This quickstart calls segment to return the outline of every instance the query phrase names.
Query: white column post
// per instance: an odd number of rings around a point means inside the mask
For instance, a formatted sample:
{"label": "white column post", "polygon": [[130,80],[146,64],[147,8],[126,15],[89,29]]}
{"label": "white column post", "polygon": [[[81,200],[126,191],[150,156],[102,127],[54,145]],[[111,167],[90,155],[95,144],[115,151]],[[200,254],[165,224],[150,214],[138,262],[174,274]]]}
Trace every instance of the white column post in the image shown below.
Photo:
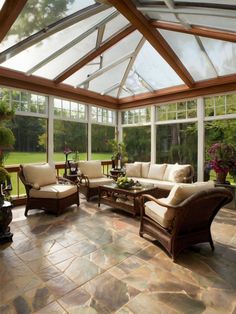
{"label": "white column post", "polygon": [[204,179],[204,171],[205,151],[205,140],[204,121],[204,101],[203,97],[199,97],[197,100],[197,114],[198,120],[197,124],[198,134],[198,158],[197,165],[198,169],[197,174],[197,180],[199,181],[203,181]]}
{"label": "white column post", "polygon": [[154,105],[152,105],[151,108],[151,162],[152,164],[156,163],[156,128],[155,121],[156,123],[155,114],[156,116],[155,111],[156,113],[155,109],[156,109]]}
{"label": "white column post", "polygon": [[91,118],[91,105],[87,105],[87,114],[88,128],[88,132],[87,137],[88,135],[87,142],[87,156],[88,160],[91,160],[92,150],[92,135]]}
{"label": "white column post", "polygon": [[47,159],[48,163],[52,165],[53,163],[54,145],[54,100],[53,96],[48,96],[48,124],[47,136]]}
{"label": "white column post", "polygon": [[122,133],[123,130],[121,124],[122,126],[121,119],[121,111],[118,111],[116,112],[117,116],[117,138],[118,142],[122,142],[123,138],[123,133],[122,135],[123,131]]}

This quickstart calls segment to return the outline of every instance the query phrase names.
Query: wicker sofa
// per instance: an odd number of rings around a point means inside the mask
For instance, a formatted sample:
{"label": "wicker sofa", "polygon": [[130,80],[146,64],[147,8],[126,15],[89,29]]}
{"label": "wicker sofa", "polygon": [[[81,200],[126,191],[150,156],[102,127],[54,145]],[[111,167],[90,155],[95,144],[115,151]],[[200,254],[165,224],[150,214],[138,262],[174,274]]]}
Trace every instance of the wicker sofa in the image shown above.
{"label": "wicker sofa", "polygon": [[134,181],[138,181],[142,184],[155,184],[159,189],[159,197],[165,197],[169,195],[170,190],[174,187],[176,183],[192,183],[193,181],[194,171],[193,167],[189,164],[183,165],[177,164],[165,164],[167,163],[159,164],[152,164],[149,162],[135,162],[133,163],[126,163],[125,167],[126,169],[126,176],[133,179]]}

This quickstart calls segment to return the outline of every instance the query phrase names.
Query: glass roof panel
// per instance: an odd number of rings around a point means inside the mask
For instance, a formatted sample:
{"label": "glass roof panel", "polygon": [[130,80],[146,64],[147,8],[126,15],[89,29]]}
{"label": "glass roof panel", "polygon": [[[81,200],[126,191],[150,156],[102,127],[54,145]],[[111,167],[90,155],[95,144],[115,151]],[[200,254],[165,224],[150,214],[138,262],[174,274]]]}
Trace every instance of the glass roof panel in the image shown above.
{"label": "glass roof panel", "polygon": [[53,79],[77,61],[95,47],[97,35],[97,31],[87,37],[72,48],[59,56],[35,72],[34,74],[40,76],[50,79]]}
{"label": "glass roof panel", "polygon": [[183,14],[179,14],[179,17],[187,23],[193,25],[204,26],[218,29],[223,30],[227,30],[235,32],[236,28],[236,18],[227,18],[218,16],[204,15]]}
{"label": "glass roof panel", "polygon": [[106,17],[110,15],[113,9],[109,9],[86,19],[61,31],[56,33],[37,44],[23,51],[14,57],[10,58],[6,62],[2,63],[3,66],[22,71],[26,72],[46,58],[66,45],[89,29],[94,26],[101,21]]}
{"label": "glass roof panel", "polygon": [[123,39],[115,45],[113,46],[103,54],[103,66],[105,66],[113,62],[118,59],[119,59],[123,56],[127,55],[135,50],[136,47],[140,40],[141,40],[142,36],[138,31],[135,31],[128,36]]}
{"label": "glass roof panel", "polygon": [[[218,0],[203,0],[205,1],[201,0],[175,0],[174,2],[194,3],[198,3],[202,4],[206,3],[211,4],[209,3],[214,4],[221,4],[219,3],[230,5],[235,5],[235,0],[226,0],[222,1]],[[140,0],[138,1],[142,4],[152,3],[156,3],[158,1],[156,0]]]}
{"label": "glass roof panel", "polygon": [[106,91],[108,89],[121,81],[124,75],[124,73],[127,67],[129,60],[127,60],[122,63],[107,71],[93,80],[89,82],[89,90],[96,91],[94,92],[102,93]]}
{"label": "glass roof panel", "polygon": [[195,37],[195,36],[187,34],[163,30],[159,30],[162,35],[174,51],[189,72],[195,81],[202,80],[218,76],[208,59],[206,55],[202,50]]}
{"label": "glass roof panel", "polygon": [[175,16],[175,15],[171,13],[167,13],[154,11],[147,11],[149,12],[145,12],[145,13],[150,19],[164,21],[178,23],[179,21]]}
{"label": "glass roof panel", "polygon": [[65,0],[57,1],[53,0],[43,1],[28,0],[22,11],[8,33],[1,45],[1,51],[5,50],[23,39],[39,31],[49,25],[75,12],[95,3],[95,0]]}
{"label": "glass roof panel", "polygon": [[81,69],[65,80],[63,83],[71,85],[76,86],[80,84],[84,81],[92,74],[100,68],[100,58],[97,58],[95,59],[87,65],[85,66]]}
{"label": "glass roof panel", "polygon": [[116,99],[119,89],[120,88],[117,88],[113,90],[108,93],[105,94],[108,95],[112,97],[115,97]]}
{"label": "glass roof panel", "polygon": [[132,93],[127,91],[123,89],[122,90],[120,94],[120,98],[128,97],[132,96]]}
{"label": "glass roof panel", "polygon": [[129,90],[136,94],[147,92],[149,91],[145,86],[146,82],[142,80],[142,79],[138,74],[138,73],[134,71],[130,71],[130,72],[127,79],[125,83],[125,87]]}
{"label": "glass roof panel", "polygon": [[[173,86],[179,85],[183,84],[183,82],[170,66],[167,63],[156,51],[147,41],[145,43],[137,57],[133,66],[133,70],[135,70],[141,77],[143,79],[154,89],[158,89]],[[135,90],[135,85],[131,88]]]}
{"label": "glass roof panel", "polygon": [[103,41],[104,41],[113,35],[124,27],[129,24],[129,22],[123,15],[119,14],[118,16],[111,21],[106,24],[106,26],[103,37]]}
{"label": "glass roof panel", "polygon": [[236,65],[236,44],[234,43],[218,40],[202,37],[201,38],[202,42],[207,52],[213,63],[219,74],[220,75],[226,75],[230,74],[235,73]]}

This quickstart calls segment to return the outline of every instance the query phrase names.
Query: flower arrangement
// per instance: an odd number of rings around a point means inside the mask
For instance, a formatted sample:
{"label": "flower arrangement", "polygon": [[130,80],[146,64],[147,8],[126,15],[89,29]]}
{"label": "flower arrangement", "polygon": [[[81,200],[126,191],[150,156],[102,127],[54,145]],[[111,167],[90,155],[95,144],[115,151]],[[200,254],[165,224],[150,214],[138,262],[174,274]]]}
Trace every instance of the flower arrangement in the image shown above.
{"label": "flower arrangement", "polygon": [[209,156],[213,159],[210,160],[210,165],[213,170],[217,173],[222,173],[227,174],[234,166],[236,162],[236,149],[233,144],[220,143],[216,143],[212,145],[208,151]]}

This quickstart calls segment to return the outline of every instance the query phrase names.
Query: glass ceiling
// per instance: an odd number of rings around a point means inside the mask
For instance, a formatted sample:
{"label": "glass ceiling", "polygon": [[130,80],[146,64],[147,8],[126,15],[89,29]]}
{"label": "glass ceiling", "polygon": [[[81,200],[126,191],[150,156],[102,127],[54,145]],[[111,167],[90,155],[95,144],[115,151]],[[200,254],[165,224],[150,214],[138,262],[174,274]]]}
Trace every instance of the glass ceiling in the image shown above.
{"label": "glass ceiling", "polygon": [[[236,73],[236,5],[236,0],[219,1],[215,0],[202,1],[198,0],[180,1],[130,0],[147,21],[154,32],[158,32],[163,39],[166,54],[161,51],[149,39],[140,29],[130,29],[130,23],[127,18],[107,1],[81,0],[48,0],[42,1],[28,0],[21,12],[0,44],[0,66],[13,70],[20,71],[27,75],[38,76],[70,85],[76,88],[83,88],[103,95],[107,95],[117,98],[133,96],[143,93],[152,93],[164,88],[185,85],[182,77],[167,57],[170,52],[177,64],[181,66],[194,82],[198,82]],[[227,32],[235,36],[233,40],[227,41],[223,35]],[[196,33],[198,29],[205,29],[205,35]],[[0,0],[0,11],[4,4],[4,0]],[[213,31],[217,33],[218,37],[212,36]],[[89,60],[85,65],[84,60]],[[120,33],[125,35],[120,37]]]}

